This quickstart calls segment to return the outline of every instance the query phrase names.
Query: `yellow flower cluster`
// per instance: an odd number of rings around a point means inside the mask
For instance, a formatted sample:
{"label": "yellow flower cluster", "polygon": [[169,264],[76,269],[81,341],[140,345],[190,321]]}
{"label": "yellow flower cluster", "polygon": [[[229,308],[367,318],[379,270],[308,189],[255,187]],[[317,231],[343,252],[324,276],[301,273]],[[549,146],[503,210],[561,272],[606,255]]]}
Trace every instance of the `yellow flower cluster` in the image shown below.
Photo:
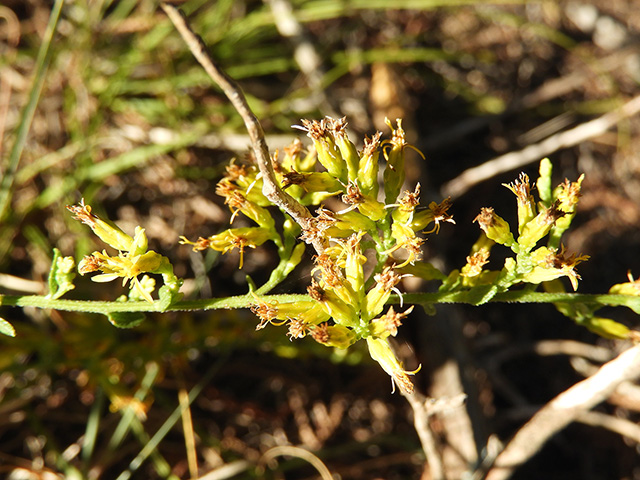
{"label": "yellow flower cluster", "polygon": [[[314,258],[313,279],[308,289],[309,301],[291,303],[266,302],[256,295],[253,310],[260,318],[259,329],[269,324],[287,324],[291,339],[308,335],[320,343],[337,348],[346,348],[362,338],[366,339],[372,357],[382,365],[402,391],[411,392],[412,384],[390,346],[388,336],[395,335],[402,320],[412,309],[399,314],[392,308],[382,313],[393,292],[400,293],[396,286],[402,280],[398,269],[422,259],[421,245],[426,241],[419,233],[437,233],[443,222],[455,223],[447,211],[451,205],[448,199],[439,204],[433,201],[427,208],[420,208],[420,185],[414,191],[400,192],[405,179],[404,154],[408,146],[400,120],[395,128],[388,122],[392,130],[392,139],[381,142],[380,132],[365,140],[361,152],[347,136],[345,119],[334,120],[328,117],[320,121],[302,121],[300,128],[311,138],[312,147],[305,152],[299,140],[273,158],[274,171],[281,187],[303,206],[316,206],[315,214],[304,228],[288,230],[310,245],[319,240],[326,248]],[[240,212],[254,222],[255,226],[228,229],[216,235],[192,242],[183,237],[181,242],[192,245],[195,251],[210,248],[224,252],[238,247],[241,255],[247,247],[253,248],[271,239],[280,247],[287,241],[278,232],[266,207],[270,204],[262,194],[262,179],[255,165],[239,165],[232,163],[217,188],[217,193],[224,197],[232,212],[232,222]],[[379,165],[384,162],[384,195],[380,200]]]}
{"label": "yellow flower cluster", "polygon": [[155,288],[155,281],[146,275],[140,280],[138,276],[145,273],[154,273],[162,275],[165,284],[171,293],[177,295],[181,282],[174,274],[173,267],[168,259],[154,251],[148,249],[148,241],[144,229],[136,226],[134,238],[130,236],[114,225],[103,220],[93,213],[91,207],[82,201],[77,205],[66,206],[68,210],[73,214],[75,219],[89,226],[96,235],[104,242],[118,251],[117,256],[109,255],[106,251],[100,252],[96,251],[85,257],[78,265],[78,270],[81,275],[98,271],[103,272],[92,277],[93,282],[108,282],[119,278],[123,278],[123,286],[131,280],[131,292],[134,298],[141,298],[153,304],[151,294]]}

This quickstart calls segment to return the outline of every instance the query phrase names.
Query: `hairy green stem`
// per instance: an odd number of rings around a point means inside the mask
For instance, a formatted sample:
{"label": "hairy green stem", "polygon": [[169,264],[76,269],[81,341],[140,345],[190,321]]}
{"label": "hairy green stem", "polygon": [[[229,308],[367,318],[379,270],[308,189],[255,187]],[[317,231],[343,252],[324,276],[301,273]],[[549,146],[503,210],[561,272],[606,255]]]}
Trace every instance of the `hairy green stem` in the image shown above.
{"label": "hairy green stem", "polygon": [[[42,296],[18,296],[6,295],[0,296],[0,306],[32,307],[65,311],[107,314],[117,312],[142,312],[187,311],[247,308],[256,301],[252,294],[238,296],[210,299],[185,300],[176,302],[164,310],[157,301],[152,304],[143,301],[133,302],[85,301],[79,300],[53,299]],[[625,295],[558,293],[535,292],[523,289],[496,294],[489,302],[514,303],[549,303],[588,304],[596,306],[624,306],[640,313],[640,297]],[[403,304],[418,304],[459,303],[476,304],[467,291],[449,293],[411,293],[403,295]],[[285,294],[281,295],[267,295],[259,297],[266,302],[290,303],[310,300],[309,296],[304,294]],[[396,295],[392,295],[389,303],[398,303],[400,298]]]}

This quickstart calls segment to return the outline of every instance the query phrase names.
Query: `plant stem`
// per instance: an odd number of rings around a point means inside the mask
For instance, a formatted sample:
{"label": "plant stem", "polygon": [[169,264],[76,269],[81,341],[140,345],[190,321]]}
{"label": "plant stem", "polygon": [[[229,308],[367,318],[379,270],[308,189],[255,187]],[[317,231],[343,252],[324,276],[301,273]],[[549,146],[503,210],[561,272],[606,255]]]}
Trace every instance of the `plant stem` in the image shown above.
{"label": "plant stem", "polygon": [[[308,209],[284,191],[277,183],[263,129],[259,121],[251,110],[240,86],[219,67],[208,52],[201,38],[193,32],[182,12],[170,4],[164,3],[161,6],[172,22],[194,56],[203,67],[208,75],[222,90],[243,120],[250,137],[254,154],[263,179],[263,193],[270,201],[282,209],[288,214],[300,225],[303,230],[308,230],[311,226],[312,216]],[[325,247],[324,241],[315,235],[312,243],[318,254],[322,253]]]}
{"label": "plant stem", "polygon": [[[153,304],[143,301],[129,302],[90,301],[46,298],[46,296],[18,296],[6,295],[0,296],[0,306],[34,307],[54,310],[105,314],[119,312],[143,312],[188,311],[247,308],[256,301],[251,294],[237,296],[209,299],[185,300],[176,302],[164,310],[156,300]],[[497,294],[489,301],[493,303],[548,303],[587,304],[601,306],[625,306],[640,313],[640,297],[625,295],[558,293],[537,292],[522,289]],[[474,304],[467,291],[448,293],[412,293],[403,295],[403,303],[425,305],[443,303],[459,303]],[[261,295],[262,300],[266,302],[290,303],[310,300],[307,294]],[[388,303],[399,303],[399,297],[393,294]]]}

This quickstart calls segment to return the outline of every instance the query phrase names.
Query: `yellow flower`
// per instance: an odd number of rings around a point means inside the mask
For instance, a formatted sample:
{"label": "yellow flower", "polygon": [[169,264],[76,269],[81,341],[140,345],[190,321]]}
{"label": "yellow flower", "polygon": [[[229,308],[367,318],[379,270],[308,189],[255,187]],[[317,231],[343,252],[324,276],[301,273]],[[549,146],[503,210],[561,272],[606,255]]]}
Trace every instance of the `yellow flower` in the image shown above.
{"label": "yellow flower", "polygon": [[355,333],[347,327],[340,325],[328,325],[326,322],[310,330],[310,334],[314,340],[325,345],[343,349],[347,348],[357,340]]}
{"label": "yellow flower", "polygon": [[434,232],[439,233],[440,224],[444,222],[455,224],[451,214],[447,213],[452,204],[450,197],[448,197],[440,203],[432,202],[429,205],[427,210],[424,210],[415,214],[411,223],[411,228],[416,231],[426,228],[429,224],[433,222],[435,226],[430,230],[422,233],[428,234]]}
{"label": "yellow flower", "polygon": [[364,143],[364,147],[359,162],[359,166],[357,178],[358,183],[364,195],[370,195],[374,198],[377,198],[379,188],[378,173],[379,168],[378,163],[381,132],[377,132],[371,139],[365,138]]}
{"label": "yellow flower", "polygon": [[[135,254],[141,250],[133,250],[129,252],[121,252],[116,256],[110,256],[105,252],[96,252],[83,258],[77,267],[81,275],[96,271],[103,272],[92,277],[92,281],[100,283],[112,281],[118,278],[123,278],[123,287],[130,279],[132,283],[131,289],[136,291],[140,296],[150,303],[154,302],[151,295],[140,283],[138,276],[143,273],[161,273],[162,267],[166,268],[167,258],[153,251]],[[140,240],[144,234],[144,229],[137,227],[136,232],[136,239],[146,244],[146,235],[144,241]]]}
{"label": "yellow flower", "polygon": [[565,215],[566,213],[559,209],[559,202],[555,201],[549,208],[544,209],[532,219],[523,225],[521,233],[518,239],[518,244],[521,250],[528,252],[535,246],[537,242],[550,232],[557,220]]}
{"label": "yellow flower", "polygon": [[413,229],[408,226],[395,222],[391,226],[392,237],[396,240],[396,245],[384,253],[387,255],[401,248],[406,250],[408,254],[407,259],[401,264],[396,267],[400,268],[408,264],[412,264],[422,258],[421,246],[426,241],[416,235]]}
{"label": "yellow flower", "polygon": [[535,284],[556,279],[564,276],[568,277],[574,290],[577,290],[578,284],[580,277],[575,269],[578,264],[588,259],[590,256],[573,254],[567,256],[564,245],[559,253],[557,250],[545,247],[541,247],[531,253],[531,260],[534,265],[533,269],[522,277],[524,281]]}
{"label": "yellow flower", "polygon": [[405,132],[402,127],[402,123],[401,119],[396,119],[397,128],[394,128],[388,117],[384,122],[392,129],[392,139],[382,142],[384,157],[387,163],[383,176],[384,189],[385,193],[385,202],[391,204],[395,203],[400,192],[405,179],[405,148],[411,148],[421,155],[424,160],[424,155],[415,147],[407,143],[405,136]]}
{"label": "yellow flower", "polygon": [[363,319],[367,322],[382,312],[385,304],[389,298],[392,291],[400,292],[395,287],[399,282],[401,278],[391,267],[385,267],[383,272],[374,276],[375,284],[367,293],[362,313]]}
{"label": "yellow flower", "polygon": [[495,213],[493,208],[489,207],[483,207],[480,214],[473,220],[478,223],[480,227],[485,233],[488,238],[500,244],[510,247],[515,246],[515,240],[510,230],[509,224],[503,219]]}
{"label": "yellow flower", "polygon": [[390,345],[387,339],[368,337],[367,340],[368,349],[372,359],[379,363],[382,368],[391,376],[393,386],[397,385],[403,394],[409,394],[413,392],[414,387],[408,376],[414,374],[420,369],[413,371],[406,371],[404,369],[392,350]]}
{"label": "yellow flower", "polygon": [[78,205],[68,205],[66,208],[73,214],[75,219],[89,226],[92,230],[102,241],[116,249],[122,251],[126,251],[130,249],[133,242],[133,238],[125,233],[116,226],[106,222],[93,213],[90,205],[85,205],[83,198]]}
{"label": "yellow flower", "polygon": [[119,278],[123,278],[123,286],[131,280],[131,288],[140,297],[151,303],[153,302],[149,289],[144,287],[137,276],[144,273],[154,273],[161,274],[165,283],[173,293],[177,294],[181,281],[174,275],[172,266],[168,259],[154,251],[148,250],[148,241],[143,227],[136,226],[134,237],[129,236],[117,227],[101,219],[91,212],[91,207],[82,201],[79,205],[67,206],[77,220],[90,226],[94,233],[105,242],[120,251],[117,256],[110,256],[105,250],[101,253],[97,251],[86,257],[78,264],[78,270],[81,275],[97,271],[103,272],[91,278],[93,282],[107,282]]}
{"label": "yellow flower", "polygon": [[218,234],[207,238],[199,237],[196,242],[191,242],[185,237],[180,237],[180,244],[187,244],[193,246],[193,251],[201,251],[208,248],[225,253],[235,248],[239,248],[240,256],[239,268],[243,268],[243,259],[245,247],[255,248],[273,237],[273,230],[261,227],[244,227],[228,229]]}
{"label": "yellow flower", "polygon": [[530,192],[531,188],[528,175],[521,173],[519,178],[510,184],[502,184],[514,193],[517,197],[518,215],[518,229],[520,233],[525,224],[535,217],[535,204],[534,199]]}

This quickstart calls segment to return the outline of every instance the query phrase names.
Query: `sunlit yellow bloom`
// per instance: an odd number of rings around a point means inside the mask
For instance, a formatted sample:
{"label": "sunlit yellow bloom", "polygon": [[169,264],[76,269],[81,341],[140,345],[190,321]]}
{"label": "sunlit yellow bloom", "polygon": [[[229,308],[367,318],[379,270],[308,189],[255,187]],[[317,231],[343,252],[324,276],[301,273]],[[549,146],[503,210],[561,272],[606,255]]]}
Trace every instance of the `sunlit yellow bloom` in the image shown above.
{"label": "sunlit yellow bloom", "polygon": [[403,194],[398,200],[396,207],[391,214],[394,221],[405,224],[413,220],[415,210],[419,206],[420,184],[418,183],[415,188],[414,192],[406,191]]}
{"label": "sunlit yellow bloom", "polygon": [[489,207],[483,207],[480,214],[474,219],[474,222],[478,222],[479,226],[485,233],[488,238],[500,244],[511,247],[516,243],[514,238],[510,230],[509,224],[503,219],[495,213],[493,208]]}
{"label": "sunlit yellow bloom", "polygon": [[430,230],[423,232],[427,234],[435,232],[436,234],[439,233],[440,225],[445,222],[455,224],[452,215],[448,213],[448,209],[451,207],[452,203],[450,198],[446,198],[441,203],[431,202],[426,210],[421,211],[414,214],[411,224],[411,228],[415,231],[421,230],[427,227],[430,223],[434,222],[434,227]]}
{"label": "sunlit yellow bloom", "polygon": [[110,256],[105,250],[101,253],[97,251],[86,257],[78,264],[78,270],[81,275],[97,271],[103,272],[92,277],[92,281],[99,282],[107,282],[119,278],[123,278],[123,286],[130,281],[132,290],[140,297],[151,303],[153,302],[148,286],[143,286],[138,278],[141,273],[154,273],[161,274],[166,285],[177,295],[181,282],[174,274],[172,265],[167,258],[153,251],[148,250],[148,241],[144,229],[137,226],[133,237],[126,234],[116,226],[102,220],[91,212],[91,207],[82,201],[79,205],[67,206],[76,219],[90,226],[96,235],[105,242],[120,251],[117,256]]}
{"label": "sunlit yellow bloom", "polygon": [[216,235],[206,238],[201,237],[193,243],[184,237],[180,237],[180,244],[185,244],[192,245],[194,251],[201,251],[208,248],[225,253],[234,249],[238,248],[240,255],[239,269],[243,267],[244,248],[255,248],[273,237],[273,230],[261,227],[244,227],[228,229]]}
{"label": "sunlit yellow bloom", "polygon": [[401,313],[395,312],[395,311],[392,305],[387,312],[387,313],[380,317],[375,319],[371,323],[371,333],[374,338],[381,338],[383,339],[389,336],[396,336],[398,328],[402,325],[401,320],[411,313],[413,309],[413,306],[409,307],[405,312]]}
{"label": "sunlit yellow bloom", "polygon": [[610,288],[609,293],[612,294],[628,295],[635,296],[640,296],[640,279],[636,280],[634,278],[630,271],[627,274],[629,282],[614,285]]}
{"label": "sunlit yellow bloom", "polygon": [[68,205],[66,208],[71,211],[75,219],[80,221],[90,227],[96,236],[98,236],[102,241],[116,249],[122,251],[129,251],[133,242],[133,238],[125,233],[118,227],[101,219],[93,213],[90,205],[85,205],[83,198],[78,205]]}
{"label": "sunlit yellow bloom", "polygon": [[488,249],[483,249],[467,257],[467,262],[461,270],[461,275],[465,277],[473,277],[477,276],[481,274],[483,270],[483,266],[487,263],[490,253]]}
{"label": "sunlit yellow bloom", "polygon": [[408,264],[412,264],[422,258],[422,252],[421,247],[425,240],[417,236],[412,228],[396,222],[391,225],[392,236],[396,241],[396,245],[384,253],[389,254],[399,249],[404,249],[408,252],[408,257],[402,264],[398,265],[398,269]]}
{"label": "sunlit yellow bloom", "polygon": [[332,131],[335,120],[328,117],[320,121],[302,120],[302,127],[298,127],[307,132],[308,136],[312,139],[317,155],[318,160],[327,170],[333,177],[342,181],[347,180],[345,164],[341,154],[335,142]]}
{"label": "sunlit yellow bloom", "polygon": [[382,312],[385,305],[395,287],[399,282],[401,278],[391,267],[385,267],[382,273],[375,275],[374,279],[376,282],[372,288],[367,292],[362,314],[363,320],[367,322]]}
{"label": "sunlit yellow bloom", "polygon": [[346,121],[346,117],[342,117],[341,119],[334,121],[333,128],[333,133],[335,140],[335,142],[347,167],[348,179],[351,182],[356,181],[359,171],[359,164],[360,160],[355,146],[349,139],[346,132],[347,123]]}
{"label": "sunlit yellow bloom", "polygon": [[378,194],[379,189],[378,172],[379,168],[378,164],[381,132],[378,132],[370,138],[365,138],[364,143],[364,147],[360,157],[357,180],[363,194],[376,198]]}
{"label": "sunlit yellow bloom", "polygon": [[556,250],[545,247],[541,247],[531,253],[531,260],[534,266],[531,272],[525,275],[523,279],[528,282],[536,284],[565,276],[568,277],[574,290],[577,290],[579,276],[575,269],[578,264],[588,259],[588,255],[578,255],[574,254],[567,256],[564,246],[559,253]]}
{"label": "sunlit yellow bloom", "polygon": [[566,214],[558,208],[558,202],[554,202],[550,207],[544,209],[522,227],[522,231],[518,239],[518,245],[522,251],[530,251],[537,243],[541,239],[551,231],[557,220]]}
{"label": "sunlit yellow bloom", "polygon": [[342,197],[342,201],[349,206],[347,211],[357,208],[360,213],[371,220],[376,222],[382,219],[386,216],[387,212],[384,204],[378,201],[370,195],[364,195],[360,190],[356,183],[350,182],[347,186],[347,191]]}
{"label": "sunlit yellow bloom", "polygon": [[391,376],[394,388],[396,384],[404,394],[409,394],[413,392],[414,387],[408,376],[414,374],[418,371],[406,371],[404,369],[392,350],[387,339],[368,337],[366,340],[372,359],[379,363],[384,370]]}
{"label": "sunlit yellow bloom", "polygon": [[[359,318],[355,303],[355,295],[350,289],[338,290],[329,288],[325,289],[314,281],[312,281],[312,285],[308,288],[308,292],[312,299],[319,303],[327,314],[334,319],[336,323],[350,327],[358,326],[359,322]],[[340,296],[336,294],[341,291],[344,292],[350,292],[350,296],[345,300]]]}
{"label": "sunlit yellow bloom", "polygon": [[352,345],[357,339],[355,333],[350,329],[342,325],[328,325],[326,322],[310,330],[310,335],[318,342],[328,346],[345,349]]}
{"label": "sunlit yellow bloom", "polygon": [[510,184],[502,184],[514,193],[517,197],[518,219],[518,231],[522,233],[522,227],[535,217],[535,202],[533,197],[531,194],[531,188],[528,175],[521,173],[518,179]]}
{"label": "sunlit yellow bloom", "polygon": [[405,136],[405,132],[402,127],[402,123],[401,119],[396,119],[396,127],[395,129],[388,118],[384,121],[392,129],[392,136],[391,140],[382,141],[384,157],[387,163],[383,176],[383,179],[386,203],[391,204],[395,203],[398,196],[404,183],[405,177],[405,148],[411,148],[420,154],[424,160],[424,155],[415,147],[407,143]]}

